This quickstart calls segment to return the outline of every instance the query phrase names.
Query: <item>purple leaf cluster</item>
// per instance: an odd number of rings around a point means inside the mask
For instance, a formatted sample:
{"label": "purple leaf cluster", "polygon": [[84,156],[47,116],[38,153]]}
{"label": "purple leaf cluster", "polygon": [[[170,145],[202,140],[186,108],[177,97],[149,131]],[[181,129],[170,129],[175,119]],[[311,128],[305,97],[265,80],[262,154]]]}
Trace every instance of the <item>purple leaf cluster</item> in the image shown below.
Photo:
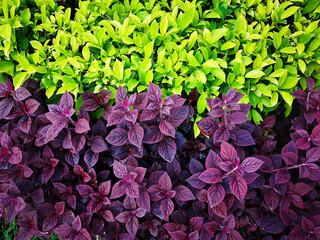
{"label": "purple leaf cluster", "polygon": [[[305,108],[300,116],[295,116],[291,131],[283,141],[275,130],[276,116],[268,116],[259,126],[252,124],[246,116],[251,106],[237,103],[243,96],[233,88],[221,98],[207,99],[211,112],[197,124],[202,133],[196,140],[189,125],[195,111],[193,102],[176,95],[163,98],[160,88],[151,83],[147,92],[128,96],[124,88],[119,87],[115,97],[115,105],[108,90],[103,90],[98,93],[86,93],[82,94],[83,104],[76,114],[73,97],[66,92],[57,104],[46,105],[43,91],[39,90],[38,83],[30,79],[19,89],[14,90],[8,78],[6,84],[0,83],[0,215],[10,222],[16,217],[20,230],[15,239],[26,240],[35,236],[48,238],[54,231],[63,239],[94,239],[98,236],[104,240],[165,239],[183,240],[268,239],[320,239],[320,207],[318,183],[320,179],[319,159],[320,155],[320,125],[318,121],[319,109],[314,104],[318,97],[309,78],[307,97],[299,100]],[[104,112],[99,120],[93,118],[93,111]],[[308,110],[313,111],[315,116],[311,122]]]}

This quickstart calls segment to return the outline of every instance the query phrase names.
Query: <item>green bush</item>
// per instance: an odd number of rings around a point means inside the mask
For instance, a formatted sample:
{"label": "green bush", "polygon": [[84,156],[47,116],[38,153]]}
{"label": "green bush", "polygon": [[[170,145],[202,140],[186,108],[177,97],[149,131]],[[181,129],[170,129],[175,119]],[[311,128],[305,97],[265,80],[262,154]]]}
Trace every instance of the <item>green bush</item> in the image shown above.
{"label": "green bush", "polygon": [[[231,88],[237,88],[246,95],[241,102],[253,104],[253,109],[249,114],[257,124],[262,119],[260,113],[272,111],[283,101],[289,114],[293,98],[290,94],[298,87],[306,88],[306,77],[311,75],[316,79],[320,79],[319,71],[320,61],[320,32],[319,23],[320,7],[318,0],[279,1],[275,0],[239,0],[185,1],[145,0],[121,1],[103,0],[79,1],[79,9],[64,8],[49,0],[36,1],[34,9],[22,8],[13,16],[16,10],[14,6],[18,1],[2,0],[4,4],[2,8],[0,38],[1,42],[0,51],[0,72],[6,72],[13,75],[15,87],[20,86],[24,80],[31,76],[40,80],[49,98],[54,95],[69,91],[79,100],[79,93],[107,88],[114,93],[119,84],[133,92],[146,90],[149,82],[153,82],[161,87],[165,95],[187,93],[196,87],[200,94],[197,106],[198,116],[197,120],[201,120],[201,115],[208,106],[205,99],[226,91]],[[25,37],[17,42],[14,32]],[[34,13],[30,23],[30,12]],[[18,20],[22,26],[14,24]],[[31,40],[28,45],[25,39]]]}

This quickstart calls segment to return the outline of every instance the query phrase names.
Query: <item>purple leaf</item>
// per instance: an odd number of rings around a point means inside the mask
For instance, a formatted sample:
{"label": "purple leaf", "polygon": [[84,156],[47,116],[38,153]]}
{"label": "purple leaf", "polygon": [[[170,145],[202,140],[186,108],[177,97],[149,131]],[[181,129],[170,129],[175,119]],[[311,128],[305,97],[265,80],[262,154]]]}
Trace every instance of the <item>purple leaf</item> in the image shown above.
{"label": "purple leaf", "polygon": [[170,190],[171,188],[172,190],[172,183],[170,178],[168,174],[165,172],[160,178],[158,182],[159,186],[161,186],[162,189],[166,191]]}
{"label": "purple leaf", "polygon": [[0,119],[2,119],[6,117],[10,112],[13,106],[13,102],[12,99],[8,98],[3,99],[0,103]]}
{"label": "purple leaf", "polygon": [[315,82],[312,77],[309,76],[306,81],[306,84],[309,91],[311,91],[315,86]]}
{"label": "purple leaf", "polygon": [[221,145],[221,149],[220,154],[222,158],[226,161],[228,161],[233,162],[234,160],[237,156],[237,155],[236,151],[232,145],[224,141],[223,141]]}
{"label": "purple leaf", "polygon": [[170,216],[174,209],[174,205],[171,199],[170,198],[166,198],[162,200],[160,206],[161,212],[165,220]]}
{"label": "purple leaf", "polygon": [[77,190],[82,197],[86,198],[90,198],[90,196],[94,191],[90,186],[86,185],[78,185],[76,186]]}
{"label": "purple leaf", "polygon": [[283,169],[285,170],[280,170],[276,172],[275,180],[276,184],[280,184],[288,182],[290,179],[290,174],[287,170]]}
{"label": "purple leaf", "polygon": [[161,122],[160,120],[159,128],[161,132],[165,135],[170,136],[174,138],[175,136],[175,130],[173,126],[168,122],[166,120],[162,120]]}
{"label": "purple leaf", "polygon": [[137,205],[141,208],[147,211],[150,211],[150,199],[149,195],[147,191],[143,191],[139,193],[139,198],[135,201],[137,201]]}
{"label": "purple leaf", "polygon": [[86,132],[90,130],[90,128],[89,124],[87,120],[83,118],[82,118],[78,120],[76,124],[75,131],[75,132],[80,134]]}
{"label": "purple leaf", "polygon": [[31,96],[30,92],[25,88],[23,87],[22,87],[18,88],[18,89],[14,91],[13,96],[14,100],[18,101],[22,101]]}
{"label": "purple leaf", "polygon": [[118,198],[122,196],[126,193],[127,185],[126,181],[122,180],[121,180],[115,184],[114,185],[112,189],[112,191],[110,199],[113,199]]}
{"label": "purple leaf", "polygon": [[148,89],[148,93],[149,99],[153,102],[160,103],[161,100],[162,102],[162,93],[160,88],[156,85],[152,83],[149,83]]}
{"label": "purple leaf", "polygon": [[232,122],[236,124],[240,124],[244,123],[244,122],[249,120],[249,119],[246,114],[245,114],[241,112],[235,112],[231,114],[230,117],[231,122]]}
{"label": "purple leaf", "polygon": [[264,194],[264,198],[271,211],[275,210],[278,205],[278,196],[274,191],[270,190],[268,191]]}
{"label": "purple leaf", "polygon": [[138,111],[137,109],[132,109],[134,110],[131,110],[125,113],[124,118],[126,120],[130,122],[135,123],[138,117],[139,112]]}
{"label": "purple leaf", "polygon": [[197,124],[199,128],[202,133],[208,136],[212,136],[215,132],[218,126],[216,119],[215,119],[211,117],[206,117],[197,122]]}
{"label": "purple leaf", "polygon": [[39,102],[33,99],[28,99],[25,104],[26,106],[26,107],[28,114],[32,114],[36,112],[35,111],[39,108],[40,104]]}
{"label": "purple leaf", "polygon": [[127,220],[125,225],[128,232],[131,236],[135,236],[137,232],[139,225],[138,219],[134,216],[129,216]]}
{"label": "purple leaf", "polygon": [[214,184],[220,181],[222,177],[222,175],[220,171],[218,169],[214,168],[210,168],[206,170],[199,176],[199,179],[206,183],[213,184]]}
{"label": "purple leaf", "polygon": [[117,103],[121,103],[121,105],[124,101],[127,102],[128,102],[128,97],[125,89],[121,86],[119,86],[115,96],[116,98]]}
{"label": "purple leaf", "polygon": [[228,130],[226,128],[222,127],[223,128],[219,128],[216,132],[215,130],[214,136],[213,138],[215,143],[219,143],[223,141],[228,141],[230,136],[230,134]]}
{"label": "purple leaf", "polygon": [[108,148],[104,140],[101,136],[94,136],[93,138],[92,136],[91,143],[91,148],[93,152],[98,153],[103,152],[107,150],[108,150]]}
{"label": "purple leaf", "polygon": [[201,189],[205,187],[207,184],[200,180],[199,177],[201,174],[201,172],[199,172],[195,174],[190,177],[186,180],[191,186],[197,189]]}
{"label": "purple leaf", "polygon": [[210,205],[211,209],[212,208],[216,206],[223,201],[223,200],[225,196],[225,191],[222,185],[220,184],[213,184],[208,190],[207,195]]}
{"label": "purple leaf", "polygon": [[145,130],[144,139],[143,138],[143,143],[152,144],[160,142],[163,138],[163,134],[162,133],[157,125],[152,125],[148,128],[150,129]]}
{"label": "purple leaf", "polygon": [[137,95],[133,105],[135,109],[140,110],[144,109],[147,105],[148,101],[148,93],[141,93],[137,94]]}
{"label": "purple leaf", "polygon": [[124,117],[125,113],[118,111],[115,111],[111,112],[111,113],[108,118],[108,122],[107,126],[110,126],[121,123],[124,119]]}
{"label": "purple leaf", "polygon": [[246,172],[251,173],[256,171],[262,166],[264,162],[263,161],[253,157],[248,157],[250,158],[246,158],[241,164],[241,169],[245,171]]}
{"label": "purple leaf", "polygon": [[207,156],[205,164],[207,169],[211,168],[215,168],[219,162],[222,162],[222,160],[219,155],[217,155],[211,148]]}
{"label": "purple leaf", "polygon": [[85,152],[84,156],[84,160],[87,165],[89,168],[90,169],[97,163],[99,156],[100,155],[94,152],[90,149],[89,149]]}
{"label": "purple leaf", "polygon": [[239,146],[248,146],[255,145],[255,143],[251,135],[248,131],[241,129],[240,129],[236,131],[232,134],[236,137],[235,138],[233,142],[233,143]]}
{"label": "purple leaf", "polygon": [[144,134],[144,131],[142,127],[136,124],[137,125],[133,125],[129,130],[128,135],[128,139],[131,144],[139,148],[142,146],[142,142]]}
{"label": "purple leaf", "polygon": [[61,99],[59,104],[61,107],[69,110],[73,108],[74,102],[72,96],[66,91],[63,95]]}
{"label": "purple leaf", "polygon": [[233,176],[230,182],[230,187],[232,192],[241,203],[243,201],[245,196],[247,192],[247,188],[248,188],[246,181],[241,177],[237,176]]}
{"label": "purple leaf", "polygon": [[190,190],[186,187],[182,185],[180,185],[174,188],[174,189],[176,192],[175,198],[182,202],[194,200],[196,199]]}
{"label": "purple leaf", "polygon": [[128,133],[125,129],[119,128],[115,128],[117,129],[113,129],[106,138],[107,141],[111,144],[115,146],[121,146],[127,143],[128,139]]}
{"label": "purple leaf", "polygon": [[128,171],[126,167],[121,163],[115,160],[114,161],[113,170],[114,174],[117,178],[121,179],[125,178],[128,174]]}
{"label": "purple leaf", "polygon": [[176,154],[177,148],[175,141],[173,139],[166,137],[168,138],[164,138],[160,143],[158,147],[158,150],[160,155],[164,160],[168,162],[172,162]]}
{"label": "purple leaf", "polygon": [[175,107],[170,109],[170,115],[167,119],[167,120],[173,127],[177,127],[181,125],[183,121],[187,118],[189,111],[189,110],[188,106],[184,106],[180,107]]}

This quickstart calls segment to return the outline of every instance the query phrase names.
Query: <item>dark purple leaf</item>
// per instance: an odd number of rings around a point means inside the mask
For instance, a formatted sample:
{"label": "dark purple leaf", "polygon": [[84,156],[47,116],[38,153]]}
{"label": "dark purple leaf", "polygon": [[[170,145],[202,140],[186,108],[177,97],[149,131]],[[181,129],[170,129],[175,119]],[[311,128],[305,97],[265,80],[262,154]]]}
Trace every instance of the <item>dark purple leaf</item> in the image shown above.
{"label": "dark purple leaf", "polygon": [[275,210],[278,205],[278,196],[274,191],[270,190],[268,191],[264,194],[264,198],[271,211]]}
{"label": "dark purple leaf", "polygon": [[161,100],[162,102],[162,93],[160,88],[156,85],[152,83],[149,83],[148,89],[148,93],[149,99],[153,102],[157,102],[158,104]]}
{"label": "dark purple leaf", "polygon": [[99,157],[99,154],[98,154],[94,152],[90,149],[89,149],[85,152],[84,156],[84,160],[87,165],[89,168],[89,169],[93,167],[97,162]]}
{"label": "dark purple leaf", "polygon": [[137,94],[137,95],[133,105],[135,109],[140,110],[144,109],[147,105],[148,101],[148,93],[141,93]]}
{"label": "dark purple leaf", "polygon": [[86,198],[90,198],[90,195],[94,192],[92,188],[90,186],[86,185],[78,185],[76,186],[77,190],[82,197]]}
{"label": "dark purple leaf", "polygon": [[162,200],[160,206],[161,212],[164,218],[165,219],[169,219],[167,218],[171,215],[172,211],[173,213],[174,205],[171,199],[170,198],[166,198]]}
{"label": "dark purple leaf", "polygon": [[207,184],[199,179],[199,177],[201,174],[201,172],[199,172],[186,179],[186,180],[191,186],[197,189],[201,189],[205,187]]}
{"label": "dark purple leaf", "polygon": [[275,180],[276,184],[280,184],[288,182],[290,179],[290,173],[286,170],[280,170],[276,172]]}
{"label": "dark purple leaf", "polygon": [[170,115],[167,119],[167,120],[173,127],[177,127],[181,125],[183,121],[187,118],[189,111],[189,110],[188,106],[184,106],[180,107],[175,107],[170,109]]}
{"label": "dark purple leaf", "polygon": [[176,144],[174,140],[168,137],[165,137],[160,143],[158,147],[158,150],[160,155],[164,160],[168,162],[172,162],[176,154],[177,149]]}
{"label": "dark purple leaf", "polygon": [[2,119],[6,117],[10,112],[13,106],[13,100],[9,98],[7,98],[3,99],[0,103],[0,119]]}
{"label": "dark purple leaf", "polygon": [[125,113],[118,111],[115,111],[111,112],[111,113],[108,118],[108,122],[107,126],[111,126],[122,122],[124,119],[124,117]]}
{"label": "dark purple leaf", "polygon": [[230,118],[231,122],[235,123],[236,124],[240,124],[244,123],[244,122],[249,120],[249,119],[246,114],[245,114],[241,112],[235,112],[231,114]]}
{"label": "dark purple leaf", "polygon": [[214,134],[218,126],[216,119],[215,119],[211,117],[206,117],[201,120],[197,122],[197,124],[201,132],[206,135],[211,136]]}
{"label": "dark purple leaf", "polygon": [[251,135],[248,131],[241,129],[240,129],[236,131],[232,134],[236,137],[235,138],[233,142],[233,143],[239,146],[248,146],[255,145],[255,143]]}
{"label": "dark purple leaf", "polygon": [[125,129],[119,128],[115,128],[117,129],[113,129],[106,138],[107,141],[111,144],[115,146],[121,146],[127,143],[128,139],[128,133]]}

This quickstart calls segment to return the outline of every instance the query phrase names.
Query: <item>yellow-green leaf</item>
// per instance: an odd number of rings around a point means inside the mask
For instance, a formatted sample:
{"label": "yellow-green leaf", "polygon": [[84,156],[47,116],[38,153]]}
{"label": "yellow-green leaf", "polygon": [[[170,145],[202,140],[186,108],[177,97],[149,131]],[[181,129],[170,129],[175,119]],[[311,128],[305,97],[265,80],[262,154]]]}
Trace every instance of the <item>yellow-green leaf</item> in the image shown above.
{"label": "yellow-green leaf", "polygon": [[281,20],[282,20],[289,17],[295,13],[299,8],[300,7],[294,6],[292,7],[291,7],[287,9],[283,12],[281,16]]}
{"label": "yellow-green leaf", "polygon": [[253,70],[249,72],[244,76],[247,78],[259,78],[263,76],[264,75],[266,74],[262,71],[260,70]]}

